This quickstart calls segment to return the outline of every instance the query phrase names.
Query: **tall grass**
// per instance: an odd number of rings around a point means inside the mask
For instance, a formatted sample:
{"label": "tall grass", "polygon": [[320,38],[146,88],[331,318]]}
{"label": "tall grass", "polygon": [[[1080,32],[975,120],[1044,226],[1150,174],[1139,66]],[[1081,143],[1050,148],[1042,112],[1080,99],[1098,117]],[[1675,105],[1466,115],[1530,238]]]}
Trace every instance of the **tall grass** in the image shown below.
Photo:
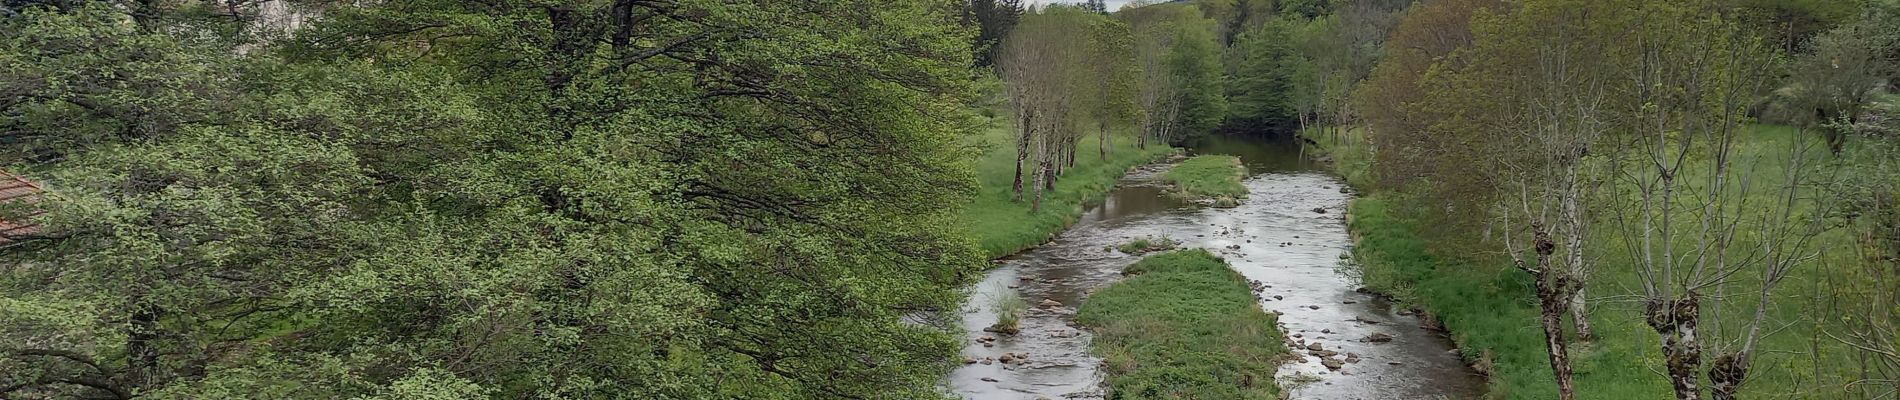
{"label": "tall grass", "polygon": [[1168,252],[1150,256],[1124,270],[1131,277],[1094,293],[1079,309],[1076,320],[1094,331],[1093,350],[1105,360],[1110,399],[1278,399],[1279,388],[1274,383],[1274,373],[1286,350],[1274,317],[1259,309],[1248,283],[1223,260],[1206,251],[1197,249]]}
{"label": "tall grass", "polygon": [[995,297],[991,306],[998,316],[998,321],[995,326],[996,330],[1013,333],[1020,329],[1020,320],[1029,307],[1026,301],[1014,291],[1007,291]]}
{"label": "tall grass", "polygon": [[1177,195],[1193,199],[1225,197],[1231,199],[1246,198],[1248,191],[1242,183],[1246,170],[1238,157],[1225,155],[1202,155],[1190,158],[1176,165],[1163,175],[1162,179],[1174,185]]}

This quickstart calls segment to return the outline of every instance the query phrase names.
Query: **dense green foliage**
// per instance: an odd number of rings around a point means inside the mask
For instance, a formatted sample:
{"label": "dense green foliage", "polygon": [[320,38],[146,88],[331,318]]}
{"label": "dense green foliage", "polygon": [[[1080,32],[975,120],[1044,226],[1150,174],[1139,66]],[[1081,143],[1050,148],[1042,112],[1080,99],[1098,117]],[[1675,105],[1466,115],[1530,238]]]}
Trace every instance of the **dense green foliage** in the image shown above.
{"label": "dense green foliage", "polygon": [[1162,180],[1173,185],[1178,195],[1194,199],[1223,197],[1236,199],[1247,197],[1248,190],[1242,183],[1245,173],[1245,168],[1238,157],[1221,155],[1203,155],[1190,158],[1177,164],[1162,176]]}
{"label": "dense green foliage", "polygon": [[1094,351],[1105,359],[1110,399],[1279,399],[1273,377],[1285,349],[1273,316],[1261,310],[1246,280],[1219,258],[1204,250],[1194,249],[1152,255],[1124,270],[1127,279],[1095,292],[1079,309],[1076,320],[1094,331]]}
{"label": "dense green foliage", "polygon": [[670,2],[327,2],[303,25],[271,25],[255,6],[186,2],[8,4],[0,20],[0,165],[47,182],[56,200],[39,204],[46,229],[0,252],[0,396],[12,398],[707,398],[932,397],[957,345],[952,332],[903,320],[920,311],[950,309],[980,259],[957,222],[974,184],[961,141],[967,130],[970,38],[950,2],[690,1]]}
{"label": "dense green foliage", "polygon": [[1137,85],[1138,104],[1143,111],[1141,141],[1145,144],[1150,138],[1167,143],[1180,143],[1211,133],[1224,117],[1227,102],[1223,88],[1225,77],[1220,61],[1224,43],[1218,35],[1219,21],[1206,17],[1191,5],[1175,3],[1139,7],[1118,12],[1116,17],[1128,23],[1134,35],[1135,64],[1140,67],[1141,75]]}

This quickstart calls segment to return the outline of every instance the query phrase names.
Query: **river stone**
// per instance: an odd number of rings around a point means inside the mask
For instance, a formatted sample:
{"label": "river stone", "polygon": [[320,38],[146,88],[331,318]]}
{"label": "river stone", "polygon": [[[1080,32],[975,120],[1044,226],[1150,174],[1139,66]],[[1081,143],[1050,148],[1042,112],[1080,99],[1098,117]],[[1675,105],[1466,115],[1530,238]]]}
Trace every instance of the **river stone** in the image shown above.
{"label": "river stone", "polygon": [[1342,368],[1344,364],[1342,361],[1334,359],[1323,359],[1320,363],[1327,368],[1333,370],[1338,370]]}
{"label": "river stone", "polygon": [[1045,298],[1041,301],[1039,305],[1044,308],[1054,308],[1061,307],[1064,305],[1059,302],[1052,299]]}
{"label": "river stone", "polygon": [[998,382],[998,380],[994,378],[988,377],[983,377],[979,379],[986,382]]}
{"label": "river stone", "polygon": [[1313,351],[1320,351],[1324,350],[1324,346],[1318,342],[1314,342],[1307,345],[1306,348]]}
{"label": "river stone", "polygon": [[1372,333],[1361,340],[1365,342],[1383,343],[1392,341],[1394,338],[1390,335],[1382,333]]}

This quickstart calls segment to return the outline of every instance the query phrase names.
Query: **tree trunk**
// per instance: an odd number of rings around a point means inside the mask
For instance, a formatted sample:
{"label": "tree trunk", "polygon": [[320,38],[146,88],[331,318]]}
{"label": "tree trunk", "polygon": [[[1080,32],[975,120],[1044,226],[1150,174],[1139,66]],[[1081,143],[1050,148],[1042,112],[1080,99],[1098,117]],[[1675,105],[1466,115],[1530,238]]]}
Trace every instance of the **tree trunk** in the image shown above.
{"label": "tree trunk", "polygon": [[[1569,284],[1568,280],[1561,277],[1539,277],[1536,289],[1538,293],[1541,310],[1540,322],[1544,331],[1548,356],[1559,391],[1559,400],[1573,400],[1575,391],[1572,370],[1568,355],[1567,343],[1564,339],[1564,327],[1563,320],[1569,298],[1562,287]],[[1543,275],[1560,274],[1560,272],[1545,270]]]}
{"label": "tree trunk", "polygon": [[1017,152],[1015,162],[1015,169],[1013,187],[1013,201],[1021,201],[1024,189],[1023,170],[1023,165],[1027,158],[1030,144],[1033,136],[1031,112],[1023,111],[1019,121],[1019,133],[1016,143]]}
{"label": "tree trunk", "polygon": [[1299,126],[1298,131],[1298,135],[1303,137],[1307,132],[1307,122],[1308,114],[1305,112],[1300,112],[1298,115],[1298,120]]}
{"label": "tree trunk", "polygon": [[1031,212],[1039,211],[1044,191],[1048,186],[1046,184],[1048,179],[1050,166],[1049,160],[1048,145],[1049,138],[1044,137],[1037,141],[1038,152],[1037,168],[1034,173],[1035,177],[1033,198]]}
{"label": "tree trunk", "polygon": [[1563,195],[1564,233],[1567,241],[1566,256],[1567,278],[1573,286],[1569,287],[1568,310],[1579,341],[1592,341],[1596,338],[1587,316],[1587,306],[1585,300],[1585,287],[1587,283],[1588,270],[1585,257],[1588,229],[1588,224],[1581,200],[1583,193],[1583,187],[1579,174],[1584,150],[1577,150],[1574,157],[1566,156]]}
{"label": "tree trunk", "polygon": [[1566,271],[1553,268],[1551,260],[1555,245],[1547,231],[1539,227],[1535,229],[1534,247],[1537,258],[1537,268],[1531,271],[1536,279],[1536,289],[1540,307],[1540,324],[1544,331],[1548,358],[1558,387],[1560,400],[1574,400],[1575,392],[1572,367],[1568,358],[1568,345],[1564,337],[1563,319],[1568,307],[1570,296],[1568,292],[1572,285]]}
{"label": "tree trunk", "polygon": [[1584,277],[1575,277],[1575,289],[1571,291],[1571,298],[1569,302],[1569,312],[1579,341],[1594,341],[1596,337],[1587,317],[1587,306],[1585,302],[1585,290]]}
{"label": "tree trunk", "polygon": [[1749,370],[1747,354],[1726,354],[1717,358],[1712,364],[1708,372],[1711,384],[1711,392],[1714,400],[1737,400],[1736,394],[1744,381]]}
{"label": "tree trunk", "polygon": [[1666,301],[1652,298],[1646,308],[1647,324],[1660,335],[1667,368],[1667,374],[1679,400],[1700,400],[1699,379],[1697,375],[1701,360],[1701,351],[1696,329],[1699,318],[1698,297],[1693,291],[1677,299]]}
{"label": "tree trunk", "polygon": [[1070,143],[1067,147],[1066,162],[1065,171],[1074,167],[1075,162],[1079,146],[1079,134],[1078,139],[1070,142]]}
{"label": "tree trunk", "polygon": [[1108,157],[1110,146],[1110,136],[1108,124],[1104,122],[1099,124],[1099,140],[1098,140],[1100,155],[1099,159],[1105,161]]}
{"label": "tree trunk", "polygon": [[1145,151],[1147,140],[1153,129],[1153,121],[1151,117],[1144,116],[1141,124],[1141,128],[1137,135],[1137,148]]}

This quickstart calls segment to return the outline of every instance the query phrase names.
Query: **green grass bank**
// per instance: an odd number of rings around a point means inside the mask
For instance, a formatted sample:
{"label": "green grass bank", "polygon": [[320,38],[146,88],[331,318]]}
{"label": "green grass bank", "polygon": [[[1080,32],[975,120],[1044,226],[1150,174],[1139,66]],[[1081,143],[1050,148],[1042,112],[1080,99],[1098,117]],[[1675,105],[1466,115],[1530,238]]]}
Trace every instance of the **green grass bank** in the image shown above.
{"label": "green grass bank", "polygon": [[1191,199],[1227,198],[1240,199],[1247,197],[1247,190],[1242,183],[1245,173],[1245,168],[1238,157],[1225,155],[1203,155],[1193,157],[1179,163],[1163,175],[1161,179],[1175,186],[1175,195]]}
{"label": "green grass bank", "polygon": [[964,220],[981,250],[990,258],[1003,257],[1044,243],[1074,222],[1089,206],[1099,203],[1125,173],[1133,167],[1153,162],[1172,153],[1174,149],[1163,144],[1150,143],[1145,149],[1138,148],[1132,134],[1111,135],[1107,157],[1102,156],[1099,137],[1092,134],[1080,141],[1074,166],[1066,171],[1057,182],[1053,191],[1045,192],[1041,209],[1032,212],[1027,189],[1022,201],[1015,200],[1012,186],[1015,170],[1014,127],[1002,126],[987,131],[976,143],[984,150],[974,166],[980,186],[976,199],[963,210]]}
{"label": "green grass bank", "polygon": [[1125,269],[1126,279],[1094,293],[1080,308],[1075,320],[1093,331],[1093,350],[1105,360],[1110,399],[1279,399],[1273,375],[1286,351],[1274,317],[1258,307],[1247,281],[1223,260],[1204,250],[1194,249],[1154,254]]}
{"label": "green grass bank", "polygon": [[[1349,228],[1355,240],[1353,254],[1367,286],[1423,310],[1443,324],[1462,349],[1466,360],[1490,375],[1490,399],[1555,399],[1556,391],[1544,349],[1531,276],[1512,267],[1501,254],[1446,254],[1433,238],[1421,237],[1421,222],[1408,216],[1408,193],[1368,187],[1372,171],[1367,143],[1354,130],[1337,142],[1320,140],[1319,152],[1333,159],[1332,167],[1367,194],[1349,205]],[[1777,291],[1769,314],[1776,330],[1765,337],[1741,395],[1747,398],[1852,398],[1855,390],[1845,385],[1856,373],[1857,358],[1849,347],[1819,334],[1831,325],[1819,295],[1828,283],[1852,278],[1847,259],[1855,239],[1839,231],[1816,237],[1820,248],[1832,249],[1821,261],[1797,270]],[[1592,308],[1590,319],[1599,337],[1594,342],[1578,343],[1572,351],[1578,397],[1584,399],[1672,398],[1656,334],[1642,321],[1640,278],[1616,226],[1599,221],[1589,239],[1598,244],[1589,254],[1595,263],[1587,287]],[[1758,126],[1743,137],[1741,156],[1750,159],[1786,149],[1797,133],[1788,127]],[[1754,297],[1741,295],[1715,306],[1735,310],[1752,310]],[[1760,171],[1756,176],[1773,177],[1782,163],[1749,164]],[[1718,329],[1733,330],[1742,318],[1733,318]],[[1705,350],[1705,364],[1715,354]]]}

